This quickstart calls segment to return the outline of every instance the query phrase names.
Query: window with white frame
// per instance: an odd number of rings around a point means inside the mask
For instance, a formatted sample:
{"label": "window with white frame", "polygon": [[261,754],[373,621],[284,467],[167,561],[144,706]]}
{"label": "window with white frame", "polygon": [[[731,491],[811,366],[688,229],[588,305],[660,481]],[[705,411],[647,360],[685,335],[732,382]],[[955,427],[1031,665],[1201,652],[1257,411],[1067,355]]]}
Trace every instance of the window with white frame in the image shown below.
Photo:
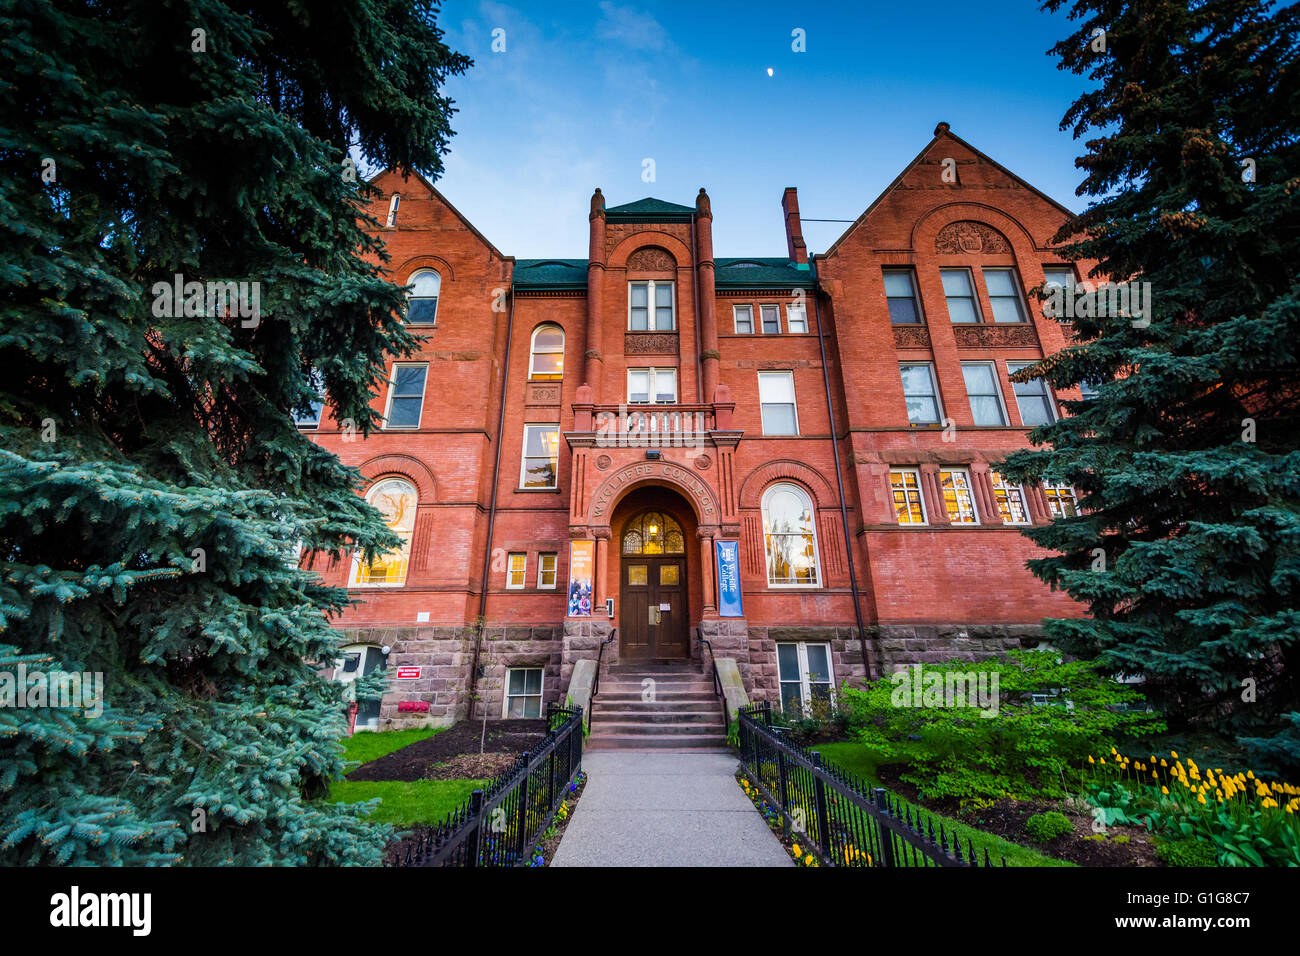
{"label": "window with white frame", "polygon": [[1027,321],[1018,279],[1014,269],[1006,268],[985,268],[983,272],[995,323],[1022,323]]}
{"label": "window with white frame", "polygon": [[530,360],[530,378],[535,380],[556,379],[562,378],[563,373],[565,336],[562,328],[558,325],[549,323],[541,325],[534,331],[531,339]]}
{"label": "window with white frame", "polygon": [[559,427],[555,424],[525,424],[524,429],[523,452],[521,463],[520,487],[527,489],[545,489],[557,487],[558,465],[558,447]]}
{"label": "window with white frame", "polygon": [[832,664],[829,644],[804,642],[783,643],[776,644],[782,710],[787,714],[808,716],[814,713],[814,708],[833,706],[834,698]]}
{"label": "window with white frame", "polygon": [[387,665],[387,656],[380,647],[374,645],[350,644],[340,648],[340,657],[335,660],[332,679],[345,685],[344,699],[350,702],[355,701],[358,706],[353,730],[379,730],[380,712],[380,700],[356,701],[354,682]]}
{"label": "window with white frame", "polygon": [[417,491],[409,481],[399,478],[388,478],[377,482],[366,495],[366,500],[380,512],[388,528],[398,535],[401,543],[395,550],[376,556],[371,562],[364,562],[359,552],[354,554],[351,581],[352,586],[399,586],[405,583],[409,561],[417,503]]}
{"label": "window with white frame", "polygon": [[411,276],[408,283],[412,288],[408,298],[407,313],[407,323],[411,325],[435,325],[436,319],[441,280],[439,273],[431,270],[421,270]]}
{"label": "window with white frame", "polygon": [[522,552],[512,552],[507,555],[506,589],[523,589],[526,583],[527,565],[527,554]]}
{"label": "window with white frame", "polygon": [[945,510],[950,524],[977,524],[978,520],[970,474],[967,469],[942,469],[939,473],[941,490],[943,495]]}
{"label": "window with white frame", "polygon": [[991,472],[991,481],[995,502],[1002,520],[1005,524],[1030,524],[1030,519],[1024,486],[1009,481],[997,472]]}
{"label": "window with white frame", "polygon": [[919,470],[914,468],[891,469],[890,476],[891,489],[895,507],[897,520],[900,525],[923,525],[927,523],[921,487]]}
{"label": "window with white frame", "polygon": [[805,304],[799,303],[791,303],[786,306],[786,313],[787,331],[791,334],[800,334],[808,332],[808,324]]}
{"label": "window with white frame", "polygon": [[309,374],[309,385],[315,398],[309,401],[305,410],[296,410],[291,414],[295,423],[299,428],[314,428],[319,427],[323,410],[324,386],[323,378],[318,370],[312,369]]}
{"label": "window with white frame", "polygon": [[557,585],[557,554],[543,552],[538,555],[538,573],[537,588],[542,589],[555,589]]}
{"label": "window with white frame", "polygon": [[[1022,423],[1026,427],[1049,424],[1055,420],[1054,408],[1046,381],[1041,378],[1033,378],[1027,383],[1012,382]],[[1007,366],[1009,374],[1013,374],[1036,363],[1009,363]]]}
{"label": "window with white frame", "polygon": [[1044,482],[1043,489],[1052,517],[1061,518],[1074,517],[1078,515],[1077,500],[1075,490],[1072,485],[1056,483]]}
{"label": "window with white frame", "polygon": [[819,584],[815,514],[811,499],[805,490],[794,484],[781,483],[771,486],[761,499],[769,586],[815,586]]}
{"label": "window with white frame", "polygon": [[672,368],[628,368],[628,404],[674,404],[677,400],[677,370]]}
{"label": "window with white frame", "polygon": [[780,334],[781,330],[780,323],[780,309],[778,305],[768,304],[760,305],[760,312],[762,331],[763,334]]}
{"label": "window with white frame", "polygon": [[763,435],[798,435],[798,422],[792,371],[758,372],[760,407]]}
{"label": "window with white frame", "polygon": [[974,423],[980,426],[1006,426],[1007,422],[996,374],[996,368],[993,362],[961,363]]}
{"label": "window with white frame", "polygon": [[540,718],[542,714],[543,669],[539,667],[508,668],[506,674],[506,686],[503,705],[503,717],[522,719]]}
{"label": "window with white frame", "polygon": [[909,267],[905,269],[883,269],[884,286],[891,323],[896,324],[921,324],[922,316],[913,273]]}
{"label": "window with white frame", "polygon": [[753,316],[753,309],[752,305],[735,305],[733,308],[733,319],[734,331],[738,334],[752,334],[754,331]]}
{"label": "window with white frame", "polygon": [[951,322],[955,324],[969,324],[981,322],[981,318],[978,300],[975,293],[970,270],[965,268],[940,269],[941,278]]}
{"label": "window with white frame", "polygon": [[391,197],[386,223],[389,228],[394,227],[396,223],[400,201],[400,195],[394,192]]}
{"label": "window with white frame", "polygon": [[941,420],[941,409],[932,365],[928,363],[901,363],[900,370],[909,423],[914,424],[938,424]]}
{"label": "window with white frame", "polygon": [[420,426],[428,364],[394,364],[389,386],[389,393],[384,424],[385,429],[416,429]]}
{"label": "window with white frame", "polygon": [[629,331],[666,331],[675,329],[675,305],[674,282],[667,280],[646,280],[629,282]]}

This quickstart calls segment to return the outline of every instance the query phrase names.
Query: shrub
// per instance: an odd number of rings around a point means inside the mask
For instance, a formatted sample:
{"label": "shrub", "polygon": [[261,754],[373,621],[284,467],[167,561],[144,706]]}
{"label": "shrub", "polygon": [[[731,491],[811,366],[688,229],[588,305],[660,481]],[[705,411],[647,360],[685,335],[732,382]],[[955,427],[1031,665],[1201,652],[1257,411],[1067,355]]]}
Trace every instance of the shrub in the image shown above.
{"label": "shrub", "polygon": [[1025,823],[1026,832],[1035,843],[1046,843],[1072,831],[1073,827],[1068,818],[1062,813],[1054,811],[1032,815]]}
{"label": "shrub", "polygon": [[1156,847],[1157,856],[1168,866],[1190,868],[1217,866],[1217,853],[1214,847],[1209,844],[1197,839],[1158,841]]}

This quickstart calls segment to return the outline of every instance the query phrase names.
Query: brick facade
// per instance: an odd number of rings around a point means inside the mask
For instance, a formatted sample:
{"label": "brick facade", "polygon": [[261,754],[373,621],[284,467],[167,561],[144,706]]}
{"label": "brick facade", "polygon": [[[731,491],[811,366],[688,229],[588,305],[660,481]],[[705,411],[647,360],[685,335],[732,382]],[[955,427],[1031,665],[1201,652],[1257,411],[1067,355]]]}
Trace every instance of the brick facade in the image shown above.
{"label": "brick facade", "polygon": [[[984,656],[1037,640],[1041,617],[1078,615],[1081,608],[1043,586],[1024,568],[1036,547],[999,518],[988,465],[1027,440],[1006,362],[1035,360],[1063,347],[1062,325],[1044,317],[1027,291],[1044,282],[1043,266],[1064,262],[1050,241],[1069,213],[941,126],[921,153],[826,253],[808,260],[793,188],[781,198],[789,255],[782,260],[714,257],[710,201],[702,189],[693,207],[648,200],[609,208],[597,189],[589,214],[590,244],[586,260],[517,260],[498,251],[429,184],[388,171],[374,180],[385,196],[368,211],[383,223],[393,194],[401,196],[395,223],[382,229],[392,280],[405,285],[422,268],[442,277],[435,322],[420,353],[400,361],[428,365],[419,427],[357,437],[324,410],[316,439],[373,481],[403,477],[418,494],[405,581],[399,586],[352,588],[360,602],[339,621],[351,642],[387,646],[389,666],[420,665],[421,679],[399,682],[382,707],[382,727],[463,717],[473,685],[491,715],[500,716],[507,667],[541,667],[544,699],[562,703],[575,660],[595,657],[622,619],[620,544],[625,524],[648,508],[671,517],[683,530],[691,657],[700,658],[704,638],[717,656],[736,658],[750,695],[779,700],[777,642],[827,643],[837,684],[918,660]],[[763,507],[765,493],[779,483],[803,490],[816,534],[816,586],[770,586]],[[629,368],[675,369],[677,403],[630,408],[658,413],[651,447],[610,434],[627,402]],[[559,431],[556,488],[520,488],[525,424],[554,424]],[[762,372],[791,374],[798,434],[765,438],[759,387]],[[674,287],[673,329],[631,330],[629,283],[649,280]],[[713,546],[716,540],[738,540],[744,618],[719,618]],[[899,362],[931,365],[943,422],[910,424]],[[993,363],[1006,424],[976,425],[961,363]],[[567,616],[569,544],[596,542],[592,617]],[[983,321],[965,326],[950,321],[940,269],[968,268]],[[535,330],[546,323],[564,330],[563,375],[557,379],[530,379],[530,348]],[[891,323],[883,269],[911,269],[924,321]],[[946,517],[939,472],[954,466],[968,474],[978,523],[953,525]],[[915,469],[928,523],[900,526],[889,477],[898,468]],[[987,269],[1013,269],[1026,322],[995,323]],[[308,555],[304,560],[332,584],[349,583],[353,565]],[[1049,520],[1047,498],[1025,488],[1028,515],[1036,524]],[[527,555],[523,588],[506,587],[510,553]],[[556,554],[555,588],[538,586],[541,554]],[[762,332],[764,306],[778,306],[779,333]],[[734,307],[749,306],[755,331],[736,330]],[[624,655],[623,633],[604,648],[605,661]],[[789,306],[803,304],[807,330],[791,326]],[[397,710],[403,700],[429,703],[428,714]],[[373,407],[384,413],[388,389],[379,389]],[[470,681],[476,655],[483,674]]]}

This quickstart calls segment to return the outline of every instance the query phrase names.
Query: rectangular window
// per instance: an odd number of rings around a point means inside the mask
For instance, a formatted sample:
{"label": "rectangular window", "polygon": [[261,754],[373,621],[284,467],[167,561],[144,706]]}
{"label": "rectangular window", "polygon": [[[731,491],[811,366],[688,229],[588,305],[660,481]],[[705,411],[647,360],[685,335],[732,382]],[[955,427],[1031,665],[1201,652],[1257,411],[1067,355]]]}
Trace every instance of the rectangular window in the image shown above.
{"label": "rectangular window", "polygon": [[902,525],[926,525],[926,519],[920,485],[918,469],[896,469],[890,471],[890,479],[898,523]]}
{"label": "rectangular window", "polygon": [[977,323],[981,321],[978,301],[975,295],[971,274],[967,268],[941,270],[941,277],[951,322],[955,324],[966,324]]}
{"label": "rectangular window", "polygon": [[[1027,427],[1049,424],[1055,420],[1054,410],[1046,381],[1040,378],[1035,378],[1024,384],[1012,381],[1022,424]],[[1009,363],[1007,364],[1008,374],[1013,374],[1036,363]]]}
{"label": "rectangular window", "polygon": [[753,321],[753,307],[750,305],[738,305],[733,307],[733,313],[734,331],[738,334],[752,334],[754,330]]}
{"label": "rectangular window", "polygon": [[392,377],[390,381],[388,405],[385,417],[385,428],[418,428],[420,424],[427,370],[427,364],[396,364],[393,368]]}
{"label": "rectangular window", "polygon": [[904,364],[899,365],[909,421],[912,425],[921,424],[938,424],[941,419],[941,410],[932,366],[928,363]]}
{"label": "rectangular window", "polygon": [[1081,400],[1088,401],[1095,400],[1098,396],[1098,383],[1083,381],[1080,385]]}
{"label": "rectangular window", "polygon": [[1074,290],[1076,282],[1075,275],[1073,268],[1068,265],[1064,266],[1044,266],[1045,285],[1049,292],[1053,286],[1059,287],[1071,292]]}
{"label": "rectangular window", "polygon": [[758,372],[762,429],[764,435],[798,435],[798,426],[793,379],[793,373],[789,371]]}
{"label": "rectangular window", "polygon": [[791,334],[800,334],[807,333],[808,327],[806,308],[803,304],[789,304],[786,308],[787,331]]}
{"label": "rectangular window", "polygon": [[780,334],[780,310],[778,305],[760,305],[760,311],[763,334]]}
{"label": "rectangular window", "polygon": [[991,472],[991,480],[995,501],[1003,522],[1007,524],[1029,524],[1030,520],[1027,505],[1025,491],[1022,485],[1012,483],[996,472]]}
{"label": "rectangular window", "polygon": [[527,557],[526,553],[515,552],[508,555],[506,587],[510,589],[524,589],[526,581],[526,567]]}
{"label": "rectangular window", "polygon": [[675,329],[674,283],[666,280],[649,280],[629,283],[629,331],[668,331]]}
{"label": "rectangular window", "polygon": [[559,426],[554,424],[526,424],[524,428],[523,453],[521,468],[520,488],[556,488],[558,468],[558,444]]}
{"label": "rectangular window", "polygon": [[677,400],[677,370],[670,368],[643,368],[628,370],[628,404],[674,404]]}
{"label": "rectangular window", "polygon": [[557,553],[540,553],[538,560],[538,573],[537,588],[542,589],[555,589],[557,585]]}
{"label": "rectangular window", "polygon": [[920,324],[922,320],[912,269],[884,269],[884,283],[890,317],[892,324]]}
{"label": "rectangular window", "polygon": [[995,323],[1022,323],[1027,320],[1018,281],[1015,270],[1007,268],[985,268],[983,272]]}
{"label": "rectangular window", "polygon": [[295,411],[291,414],[295,423],[300,428],[314,428],[319,427],[323,409],[324,385],[322,376],[318,371],[313,369],[309,376],[309,384],[317,399],[310,401],[307,412]]}
{"label": "rectangular window", "polygon": [[1050,514],[1055,518],[1066,518],[1078,516],[1077,501],[1075,491],[1072,485],[1051,483],[1044,482],[1043,489],[1048,503]]}
{"label": "rectangular window", "polygon": [[542,712],[543,668],[538,668],[507,668],[506,690],[503,709],[503,717],[509,718],[526,719],[541,718]]}
{"label": "rectangular window", "polygon": [[978,519],[969,471],[963,469],[940,470],[940,483],[943,496],[945,509],[949,522],[953,524],[978,524]]}
{"label": "rectangular window", "polygon": [[827,643],[777,643],[777,650],[782,711],[787,714],[810,716],[814,710],[833,706],[833,680],[830,647]]}
{"label": "rectangular window", "polygon": [[1007,424],[994,364],[990,362],[978,362],[974,363],[962,363],[963,374],[973,417],[974,424],[982,426],[1006,426]]}

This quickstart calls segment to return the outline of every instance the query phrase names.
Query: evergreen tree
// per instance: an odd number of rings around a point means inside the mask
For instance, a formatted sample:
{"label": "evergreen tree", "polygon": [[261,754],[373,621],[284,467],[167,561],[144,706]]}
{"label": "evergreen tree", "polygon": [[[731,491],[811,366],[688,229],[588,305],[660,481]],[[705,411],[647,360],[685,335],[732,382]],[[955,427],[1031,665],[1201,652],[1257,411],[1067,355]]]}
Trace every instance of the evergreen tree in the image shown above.
{"label": "evergreen tree", "polygon": [[1083,513],[1026,532],[1055,555],[1029,562],[1034,573],[1087,605],[1090,618],[1047,621],[1047,634],[1063,648],[1148,681],[1143,693],[1165,710],[1172,727],[1233,735],[1275,766],[1300,764],[1296,715],[1300,705],[1300,419],[1300,64],[1296,55],[1300,7],[1247,0],[1150,1],[1048,0],[1046,10],[1068,9],[1078,30],[1053,48],[1063,67],[1093,81],[1061,122],[1088,146],[1076,165],[1087,174],[1078,192],[1096,200],[1057,236],[1073,258],[1099,261],[1093,280],[1150,282],[1150,315],[1108,313],[1074,318],[1074,344],[1034,370],[1062,389],[1084,382],[1100,383],[1095,400],[1067,403],[1067,416],[1030,434],[1043,447],[1009,455],[1004,471],[1015,480],[1048,477],[1075,484]]}
{"label": "evergreen tree", "polygon": [[[437,177],[453,111],[440,86],[470,63],[443,43],[435,3],[406,0],[322,0],[308,4],[158,3],[147,0],[2,0],[0,9],[0,528],[0,863],[308,864],[376,862],[388,830],[365,822],[364,808],[312,803],[341,772],[344,714],[339,686],[316,676],[338,647],[328,622],[348,598],[297,567],[295,545],[340,555],[353,545],[369,554],[397,543],[376,511],[355,495],[360,476],[298,432],[290,413],[307,411],[320,383],[337,415],[365,435],[376,421],[368,403],[387,356],[409,354],[414,342],[402,326],[403,291],[380,276],[383,248],[357,219],[365,190],[347,152]],[[19,669],[102,674],[102,696],[81,708],[40,706],[39,681],[16,687]],[[237,297],[167,294],[182,283],[249,282]]]}

